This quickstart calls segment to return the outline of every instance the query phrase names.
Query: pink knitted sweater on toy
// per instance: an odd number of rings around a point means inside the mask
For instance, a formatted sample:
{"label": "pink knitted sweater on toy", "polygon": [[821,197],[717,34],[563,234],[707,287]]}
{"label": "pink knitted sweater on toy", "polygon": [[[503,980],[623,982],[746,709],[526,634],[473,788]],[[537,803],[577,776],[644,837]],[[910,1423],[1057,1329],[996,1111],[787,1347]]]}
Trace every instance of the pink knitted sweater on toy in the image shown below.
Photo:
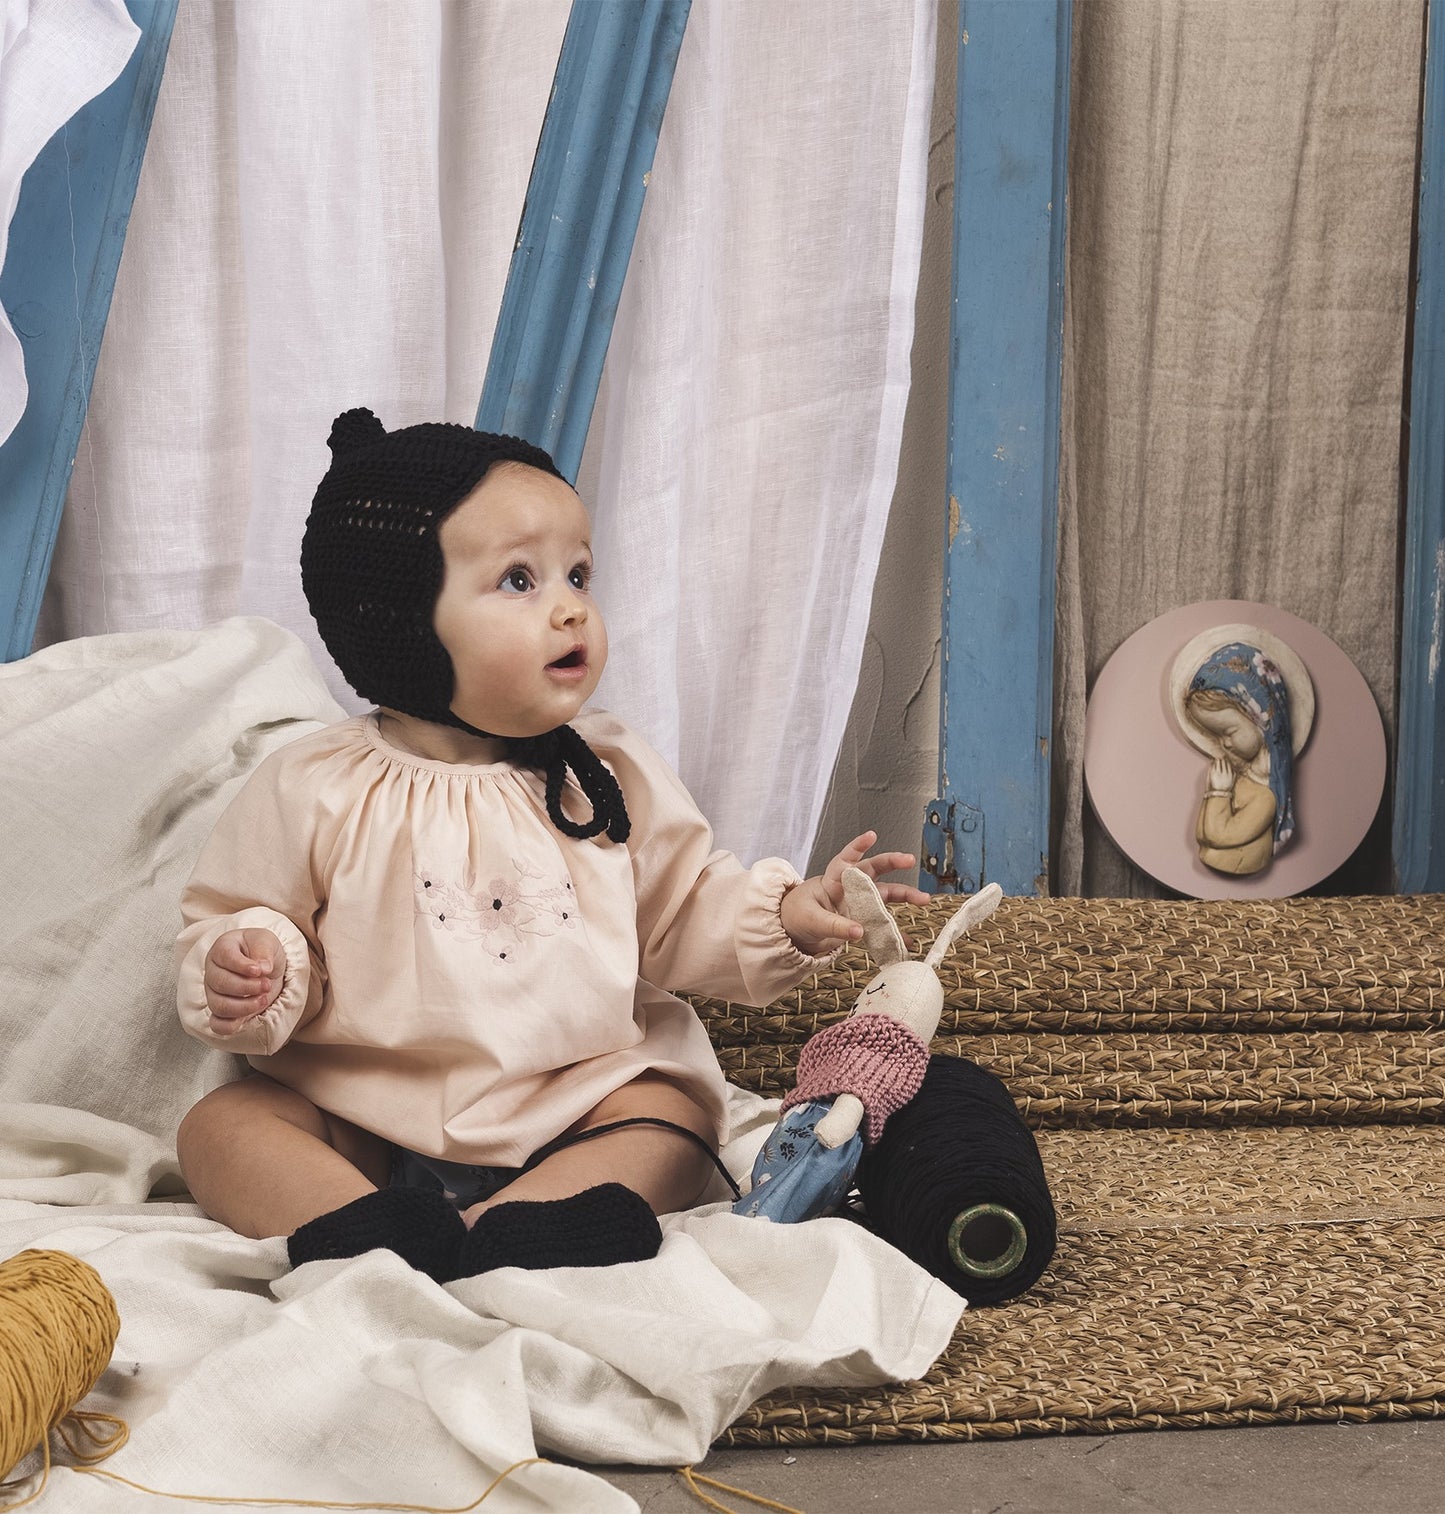
{"label": "pink knitted sweater on toy", "polygon": [[881,1013],[858,1013],[817,1033],[805,1044],[799,1058],[796,1085],[783,1101],[783,1108],[848,1092],[858,1098],[865,1108],[863,1131],[865,1145],[872,1147],[881,1136],[887,1118],[912,1099],[921,1086],[929,1057],[927,1046],[911,1028]]}

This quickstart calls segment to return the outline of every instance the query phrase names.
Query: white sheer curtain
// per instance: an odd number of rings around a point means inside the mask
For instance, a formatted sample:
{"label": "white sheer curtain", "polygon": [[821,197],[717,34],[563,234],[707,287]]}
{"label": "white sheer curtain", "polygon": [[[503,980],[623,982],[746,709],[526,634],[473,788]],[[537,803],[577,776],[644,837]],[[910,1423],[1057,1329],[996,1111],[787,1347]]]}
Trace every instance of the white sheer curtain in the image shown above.
{"label": "white sheer curtain", "polygon": [[[900,441],[924,205],[934,38],[933,1],[694,0],[584,471],[614,652],[599,695],[672,757],[726,844],[748,858],[771,851],[805,863],[852,698]],[[201,625],[238,612],[268,615],[307,639],[344,703],[358,708],[323,655],[301,597],[296,559],[309,496],[326,463],[325,434],[337,410],[365,402],[391,426],[435,418],[471,422],[567,13],[567,0],[249,0],[181,6],[41,624],[39,642],[136,627]]]}
{"label": "white sheer curtain", "polygon": [[238,612],[266,615],[304,636],[330,673],[301,596],[296,556],[310,496],[329,458],[324,442],[334,414],[365,402],[391,426],[438,418],[471,423],[567,12],[566,0],[497,5],[339,0],[221,0],[180,6],[40,626],[41,642],[143,626],[199,626]]}
{"label": "white sheer curtain", "polygon": [[611,351],[601,425],[600,594],[611,613],[613,660],[602,690],[611,706],[651,736],[697,794],[725,843],[747,858],[775,851],[805,867],[855,691],[902,433],[925,201],[934,40],[934,3],[839,4],[742,2],[694,5]]}

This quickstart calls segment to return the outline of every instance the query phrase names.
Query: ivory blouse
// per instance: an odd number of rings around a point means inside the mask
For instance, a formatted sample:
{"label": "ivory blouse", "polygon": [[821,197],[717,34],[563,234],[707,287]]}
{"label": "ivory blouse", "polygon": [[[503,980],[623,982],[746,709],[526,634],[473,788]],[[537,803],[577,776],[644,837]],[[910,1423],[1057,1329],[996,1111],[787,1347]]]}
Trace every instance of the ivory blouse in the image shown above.
{"label": "ivory blouse", "polygon": [[[188,1033],[229,1050],[331,1113],[424,1156],[513,1167],[647,1068],[675,1078],[713,1115],[720,1141],[727,1139],[724,1079],[697,1013],[669,989],[765,1005],[828,960],[799,953],[781,927],[779,901],[799,875],[782,859],[766,859],[746,869],[732,854],[715,849],[711,829],[676,776],[646,743],[610,715],[590,712],[574,723],[621,784],[633,826],[627,843],[567,838],[547,818],[542,775],[505,764],[457,765],[417,757],[385,740],[375,714],[350,719],[287,744],[260,765],[219,820],[184,891],[178,951],[178,1013]],[[224,931],[254,925],[272,930],[282,942],[287,965],[277,1001],[229,1036],[217,1035],[205,1003],[202,972],[209,948]],[[569,777],[563,806],[581,819],[589,808]]]}

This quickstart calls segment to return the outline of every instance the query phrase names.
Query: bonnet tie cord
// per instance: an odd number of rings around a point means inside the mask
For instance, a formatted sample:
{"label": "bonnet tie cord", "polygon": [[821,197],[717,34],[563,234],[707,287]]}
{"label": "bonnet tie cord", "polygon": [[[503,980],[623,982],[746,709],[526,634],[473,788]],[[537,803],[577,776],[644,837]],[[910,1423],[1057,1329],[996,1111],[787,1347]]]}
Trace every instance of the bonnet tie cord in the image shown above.
{"label": "bonnet tie cord", "polygon": [[718,1155],[702,1137],[687,1127],[659,1117],[637,1116],[616,1120],[578,1132],[566,1133],[545,1144],[529,1157],[519,1171],[524,1174],[560,1150],[623,1128],[642,1125],[657,1126],[685,1136],[695,1144],[707,1155],[730,1189],[735,1199],[742,1197],[740,1188]]}
{"label": "bonnet tie cord", "polygon": [[[565,835],[581,841],[605,832],[612,842],[622,844],[630,835],[630,822],[620,787],[613,775],[581,735],[570,726],[564,725],[535,738],[514,743],[514,760],[541,768],[545,775],[547,812],[554,825]],[[593,816],[586,822],[572,821],[564,812],[561,801],[568,767],[572,768],[582,792],[592,804]]]}

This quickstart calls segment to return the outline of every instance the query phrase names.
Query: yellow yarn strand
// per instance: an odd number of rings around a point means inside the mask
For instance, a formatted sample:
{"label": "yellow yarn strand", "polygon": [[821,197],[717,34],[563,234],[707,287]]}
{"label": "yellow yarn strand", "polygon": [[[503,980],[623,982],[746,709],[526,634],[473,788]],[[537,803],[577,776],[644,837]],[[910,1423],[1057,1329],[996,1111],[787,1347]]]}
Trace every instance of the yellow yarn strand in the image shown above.
{"label": "yellow yarn strand", "polygon": [[[49,1433],[59,1428],[68,1446],[72,1444],[61,1425],[96,1384],[110,1359],[121,1325],[114,1301],[94,1269],[79,1259],[61,1251],[26,1250],[0,1264],[0,1478],[6,1478],[33,1450],[43,1451],[41,1485],[26,1498],[6,1507],[13,1510],[33,1501],[44,1490],[50,1469]],[[90,1429],[90,1421],[108,1416],[78,1416],[79,1427],[104,1455],[124,1440],[124,1426],[106,1443]],[[0,1491],[16,1485],[0,1481]]]}
{"label": "yellow yarn strand", "polygon": [[479,1507],[504,1480],[519,1468],[536,1464],[549,1464],[546,1458],[532,1457],[515,1462],[498,1474],[476,1499],[465,1505],[444,1507],[393,1502],[339,1502],[225,1495],[196,1495],[162,1491],[131,1480],[112,1472],[90,1467],[76,1468],[90,1475],[105,1478],[154,1496],[199,1504],[241,1504],[270,1507],[329,1509],[352,1511],[394,1511],[398,1514],[465,1514]]}
{"label": "yellow yarn strand", "polygon": [[735,1514],[703,1491],[699,1484],[705,1484],[720,1491],[740,1497],[767,1509],[778,1511],[782,1514],[803,1514],[800,1510],[739,1488],[729,1485],[695,1472],[691,1466],[676,1469],[690,1492],[706,1506],[723,1514]]}
{"label": "yellow yarn strand", "polygon": [[[72,1438],[70,1423],[63,1422],[57,1426],[56,1431],[74,1460],[85,1466],[104,1460],[122,1447],[129,1439],[129,1428],[124,1421],[112,1416],[92,1411],[74,1410],[69,1417],[76,1430],[85,1435],[94,1449],[88,1452],[81,1449]],[[111,1426],[110,1434],[102,1436],[92,1426],[97,1423]]]}

